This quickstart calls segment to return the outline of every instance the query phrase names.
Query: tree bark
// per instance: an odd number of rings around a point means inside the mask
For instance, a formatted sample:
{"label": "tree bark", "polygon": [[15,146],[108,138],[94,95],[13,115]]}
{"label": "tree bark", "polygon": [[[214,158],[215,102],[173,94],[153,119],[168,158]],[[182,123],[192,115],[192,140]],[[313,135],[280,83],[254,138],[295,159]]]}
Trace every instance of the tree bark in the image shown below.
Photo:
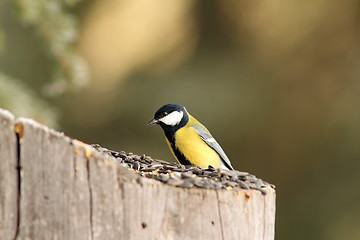
{"label": "tree bark", "polygon": [[[258,191],[237,189],[229,190],[212,190],[196,188],[186,188],[174,187],[151,179],[145,178],[121,166],[111,156],[95,151],[92,147],[23,117],[15,121],[9,112],[0,111],[0,187],[0,194],[0,235],[7,239],[128,239],[223,239],[270,240],[274,239],[275,212],[275,191],[269,187],[265,196]],[[19,154],[16,153],[19,141]],[[16,167],[19,162],[21,170]]]}

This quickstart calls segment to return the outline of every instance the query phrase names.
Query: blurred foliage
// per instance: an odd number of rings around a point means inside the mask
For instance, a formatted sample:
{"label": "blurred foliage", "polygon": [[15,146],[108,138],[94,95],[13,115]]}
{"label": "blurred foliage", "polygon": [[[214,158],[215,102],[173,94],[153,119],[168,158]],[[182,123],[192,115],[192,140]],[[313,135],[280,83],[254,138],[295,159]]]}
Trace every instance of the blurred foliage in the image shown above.
{"label": "blurred foliage", "polygon": [[34,92],[19,81],[11,78],[0,73],[0,107],[6,109],[10,109],[13,114],[20,116],[25,116],[29,117],[53,127],[58,127],[57,116],[57,112],[55,108],[51,107],[49,103],[39,98]]}
{"label": "blurred foliage", "polygon": [[[360,238],[360,189],[357,185],[360,181],[360,112],[357,104],[360,100],[360,0],[337,0],[330,2],[318,0],[296,2],[283,0],[265,1],[246,1],[142,0],[123,1],[113,0],[94,1],[56,0],[14,0],[17,12],[6,2],[0,2],[0,28],[3,50],[0,55],[0,105],[20,115],[55,122],[57,112],[59,127],[69,135],[91,143],[99,143],[108,148],[148,154],[154,157],[173,161],[159,128],[149,128],[145,126],[159,106],[169,102],[175,102],[185,105],[189,111],[208,127],[228,154],[235,168],[253,173],[277,186],[277,208],[276,239],[352,240]],[[51,95],[64,93],[52,98],[46,98],[44,94]],[[57,81],[51,80],[53,75]]]}
{"label": "blurred foliage", "polygon": [[55,72],[54,79],[52,83],[47,84],[44,89],[44,94],[51,95],[63,93],[70,85],[72,89],[82,87],[87,83],[89,79],[87,65],[83,57],[77,54],[74,48],[74,45],[78,38],[79,31],[77,22],[77,17],[65,9],[73,6],[80,1],[78,0],[14,0],[22,20],[26,23],[35,27],[45,41],[50,52],[57,63],[57,69]]}

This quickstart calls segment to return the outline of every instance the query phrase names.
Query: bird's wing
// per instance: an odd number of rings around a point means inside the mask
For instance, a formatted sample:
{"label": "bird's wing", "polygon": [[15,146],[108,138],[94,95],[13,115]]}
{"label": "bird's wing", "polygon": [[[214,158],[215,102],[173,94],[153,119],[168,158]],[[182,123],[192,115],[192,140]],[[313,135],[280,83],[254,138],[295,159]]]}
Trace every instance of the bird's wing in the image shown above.
{"label": "bird's wing", "polygon": [[213,137],[210,133],[203,125],[195,124],[191,126],[191,127],[195,129],[195,130],[199,135],[202,140],[213,149],[214,149],[223,161],[224,165],[230,170],[233,170],[233,168],[228,157],[227,157],[225,153],[221,147]]}

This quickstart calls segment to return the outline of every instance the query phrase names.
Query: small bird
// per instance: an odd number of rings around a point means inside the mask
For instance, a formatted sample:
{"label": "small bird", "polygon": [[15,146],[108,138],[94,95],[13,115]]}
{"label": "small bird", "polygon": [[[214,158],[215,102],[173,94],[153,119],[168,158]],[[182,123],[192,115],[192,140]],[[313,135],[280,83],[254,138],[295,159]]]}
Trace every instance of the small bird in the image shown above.
{"label": "small bird", "polygon": [[191,164],[206,168],[210,166],[221,169],[234,170],[229,159],[226,155],[223,150],[207,129],[205,127],[186,111],[185,107],[177,104],[167,104],[156,110],[154,117],[148,124],[149,125],[157,124],[161,126],[165,134],[165,138],[170,149],[175,158],[183,165],[191,165]]}

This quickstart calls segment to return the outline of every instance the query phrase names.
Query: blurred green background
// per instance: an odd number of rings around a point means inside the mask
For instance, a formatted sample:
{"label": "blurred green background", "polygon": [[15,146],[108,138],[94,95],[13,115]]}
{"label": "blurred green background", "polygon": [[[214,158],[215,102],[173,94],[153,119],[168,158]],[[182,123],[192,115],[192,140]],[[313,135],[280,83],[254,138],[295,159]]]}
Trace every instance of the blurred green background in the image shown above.
{"label": "blurred green background", "polygon": [[277,186],[276,240],[290,239],[345,240],[360,239],[360,0],[308,1],[294,1],[276,0],[261,1],[247,0],[243,1],[145,0],[120,1],[116,0],[91,1],[81,0],[1,0],[0,5],[0,107],[8,109],[18,116],[30,117],[88,143],[98,143],[110,149],[127,151],[173,161],[160,128],[146,126],[157,108],[166,103],[174,102],[185,105],[190,113],[207,126],[223,147],[236,169],[250,172]]}

